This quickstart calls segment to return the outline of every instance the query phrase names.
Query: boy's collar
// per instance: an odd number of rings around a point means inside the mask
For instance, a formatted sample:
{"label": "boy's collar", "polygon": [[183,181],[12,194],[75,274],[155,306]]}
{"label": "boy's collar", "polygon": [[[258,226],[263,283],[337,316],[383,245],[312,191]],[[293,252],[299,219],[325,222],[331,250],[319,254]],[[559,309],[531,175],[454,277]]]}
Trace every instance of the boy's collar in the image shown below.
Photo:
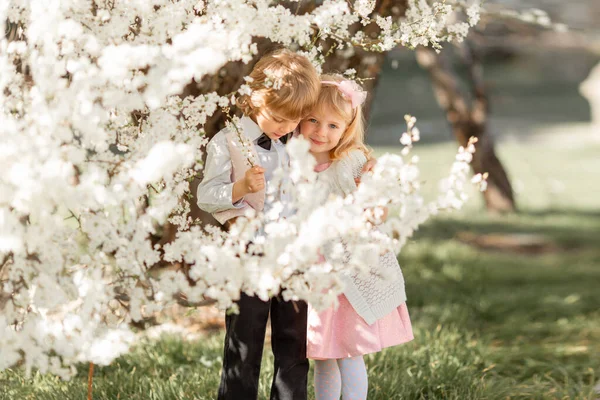
{"label": "boy's collar", "polygon": [[252,141],[254,141],[260,137],[263,133],[257,123],[247,116],[243,116],[240,120],[242,127],[244,133],[246,137]]}

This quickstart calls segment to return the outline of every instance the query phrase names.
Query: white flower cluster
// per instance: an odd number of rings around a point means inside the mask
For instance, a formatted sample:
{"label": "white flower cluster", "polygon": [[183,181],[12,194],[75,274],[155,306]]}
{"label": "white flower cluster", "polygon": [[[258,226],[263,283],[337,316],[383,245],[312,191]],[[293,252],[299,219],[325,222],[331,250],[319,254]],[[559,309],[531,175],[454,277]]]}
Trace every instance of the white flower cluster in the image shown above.
{"label": "white flower cluster", "polygon": [[[0,33],[8,21],[18,33],[0,40],[0,279],[0,370],[22,362],[28,370],[33,368],[67,377],[73,372],[72,364],[87,361],[105,364],[126,351],[133,338],[127,324],[150,315],[182,292],[192,303],[210,296],[226,308],[245,290],[265,298],[282,290],[285,298],[303,298],[320,305],[330,304],[342,288],[335,272],[341,265],[319,263],[318,250],[340,238],[351,245],[356,266],[369,249],[390,247],[395,243],[376,233],[363,216],[365,207],[389,189],[381,176],[391,173],[400,184],[388,204],[402,204],[403,217],[394,229],[403,231],[408,221],[423,221],[420,200],[404,191],[416,185],[416,166],[391,158],[381,160],[378,174],[362,186],[355,199],[321,200],[305,144],[291,145],[293,191],[298,211],[288,222],[272,219],[264,226],[258,218],[241,219],[228,236],[216,230],[202,231],[187,217],[190,180],[201,170],[201,147],[206,143],[202,126],[217,109],[231,106],[232,97],[210,93],[184,98],[178,97],[186,85],[216,73],[229,61],[249,62],[257,52],[255,37],[303,49],[321,63],[325,56],[318,46],[312,46],[314,36],[349,39],[359,46],[374,46],[349,30],[352,25],[368,18],[374,2],[362,0],[353,11],[345,0],[326,0],[309,13],[299,14],[269,0],[144,0],[116,1],[66,0],[11,0],[0,2]],[[445,16],[453,9],[410,0],[405,22],[376,19],[382,28],[379,51],[395,45],[438,44],[444,37]],[[181,228],[175,241],[163,246],[159,241],[167,220]],[[185,267],[156,273],[164,264]],[[473,8],[468,21],[475,21],[478,13]],[[238,93],[249,93],[245,86]]]}
{"label": "white flower cluster", "polygon": [[[393,245],[396,252],[400,251],[402,247],[417,228],[431,216],[441,211],[448,211],[460,209],[468,198],[465,191],[468,180],[469,167],[475,148],[476,138],[471,138],[466,149],[461,146],[449,174],[440,185],[440,194],[437,200],[427,203],[420,193],[420,185],[418,163],[420,159],[416,156],[412,156],[407,163],[402,156],[408,157],[414,142],[419,140],[418,130],[415,126],[416,120],[413,116],[406,115],[405,119],[408,127],[401,140],[404,146],[401,156],[386,154],[379,159],[372,176],[368,176],[363,179],[354,199],[367,207],[388,206],[392,211],[381,229],[394,239]],[[481,191],[485,190],[487,174],[479,174],[471,180]]]}
{"label": "white flower cluster", "polygon": [[368,21],[368,16],[372,13],[374,9],[376,4],[376,0],[356,0],[354,4],[354,9],[357,14],[362,18],[361,22],[364,25],[368,24],[369,20]]}
{"label": "white flower cluster", "polygon": [[[470,27],[475,26],[479,20],[480,11],[480,4],[478,0],[469,3],[460,0],[451,2],[444,1],[431,3],[426,0],[407,0],[407,9],[405,15],[401,18],[384,17],[377,15],[370,20],[361,13],[361,22],[365,24],[372,22],[376,23],[380,29],[379,37],[375,40],[366,37],[362,31],[358,31],[351,39],[352,45],[361,46],[374,51],[385,51],[390,50],[398,45],[414,48],[420,45],[425,46],[431,46],[436,49],[440,49],[442,42],[454,40],[460,42],[465,38]],[[367,10],[367,2],[357,2],[360,10]],[[466,18],[466,22],[459,20]]]}

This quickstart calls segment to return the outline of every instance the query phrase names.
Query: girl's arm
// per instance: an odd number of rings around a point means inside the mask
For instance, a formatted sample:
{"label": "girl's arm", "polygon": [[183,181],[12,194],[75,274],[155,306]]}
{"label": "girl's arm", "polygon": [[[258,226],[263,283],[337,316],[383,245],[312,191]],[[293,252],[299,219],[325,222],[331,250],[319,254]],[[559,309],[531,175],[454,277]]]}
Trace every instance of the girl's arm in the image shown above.
{"label": "girl's arm", "polygon": [[[348,160],[353,172],[355,184],[358,186],[363,173],[371,171],[378,161],[374,158],[367,159],[363,152],[357,150],[348,154]],[[370,208],[365,210],[367,220],[376,225],[383,223],[387,218],[389,209],[384,206],[377,206],[379,207]]]}
{"label": "girl's arm", "polygon": [[355,182],[357,186],[360,184],[362,175],[365,173],[372,171],[375,166],[377,162],[377,159],[371,156],[363,166],[359,177],[355,178]]}

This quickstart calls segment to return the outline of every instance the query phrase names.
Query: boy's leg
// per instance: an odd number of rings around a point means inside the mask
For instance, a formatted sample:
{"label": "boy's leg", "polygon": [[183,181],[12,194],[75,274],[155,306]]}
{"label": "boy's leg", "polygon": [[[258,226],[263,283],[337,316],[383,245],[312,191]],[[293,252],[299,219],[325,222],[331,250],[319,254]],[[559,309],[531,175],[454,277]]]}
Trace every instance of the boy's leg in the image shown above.
{"label": "boy's leg", "polygon": [[271,390],[271,400],[307,400],[307,376],[309,368],[309,363],[306,357],[307,309],[306,302],[286,302],[279,298],[272,298],[271,303],[272,349],[275,358],[273,383]]}
{"label": "boy's leg", "polygon": [[239,314],[231,314],[226,316],[226,334],[224,348],[223,366],[218,396],[218,400],[253,400],[257,398],[261,363],[266,327],[271,302],[265,302],[256,297],[251,297],[243,293],[237,303],[239,307]]}

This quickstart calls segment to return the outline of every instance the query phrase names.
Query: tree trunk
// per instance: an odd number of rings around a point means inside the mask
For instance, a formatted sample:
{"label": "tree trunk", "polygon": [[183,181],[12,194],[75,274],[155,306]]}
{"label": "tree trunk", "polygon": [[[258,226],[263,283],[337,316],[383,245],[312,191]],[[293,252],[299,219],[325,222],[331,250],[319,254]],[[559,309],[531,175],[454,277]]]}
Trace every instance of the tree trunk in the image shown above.
{"label": "tree trunk", "polygon": [[488,132],[489,104],[483,78],[483,67],[475,52],[468,44],[465,43],[458,48],[462,53],[461,59],[467,69],[467,76],[471,97],[470,102],[467,95],[459,89],[459,79],[453,70],[448,59],[444,57],[447,51],[442,55],[437,55],[433,49],[421,47],[416,50],[417,62],[430,74],[436,98],[452,128],[453,133],[459,143],[465,147],[470,137],[478,138],[475,154],[471,165],[474,173],[488,173],[488,188],[484,193],[484,199],[488,210],[494,212],[504,212],[515,211],[516,207],[512,187],[504,168],[495,153],[493,138]]}

